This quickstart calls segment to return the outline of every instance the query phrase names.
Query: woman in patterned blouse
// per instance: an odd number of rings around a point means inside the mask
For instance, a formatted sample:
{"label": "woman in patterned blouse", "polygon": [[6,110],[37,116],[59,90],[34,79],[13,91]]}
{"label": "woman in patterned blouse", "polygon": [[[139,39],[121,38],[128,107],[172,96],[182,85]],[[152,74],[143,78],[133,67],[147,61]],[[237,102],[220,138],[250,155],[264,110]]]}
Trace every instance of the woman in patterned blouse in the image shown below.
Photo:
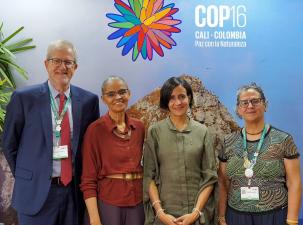
{"label": "woman in patterned blouse", "polygon": [[218,217],[219,225],[275,225],[298,224],[298,220],[301,197],[301,182],[299,154],[291,135],[276,128],[266,123],[264,117],[267,106],[267,102],[262,89],[254,83],[244,86],[238,90],[236,111],[240,118],[244,119],[244,127],[239,131],[231,134],[225,137],[222,150],[219,154],[220,165],[219,166],[219,198]]}

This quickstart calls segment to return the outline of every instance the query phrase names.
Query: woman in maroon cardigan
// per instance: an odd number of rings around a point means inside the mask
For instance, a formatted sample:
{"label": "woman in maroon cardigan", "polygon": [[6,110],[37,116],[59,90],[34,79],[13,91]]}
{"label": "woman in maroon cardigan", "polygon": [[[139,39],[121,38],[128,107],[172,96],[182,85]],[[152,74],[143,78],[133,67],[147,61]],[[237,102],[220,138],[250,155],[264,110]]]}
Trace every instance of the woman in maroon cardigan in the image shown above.
{"label": "woman in maroon cardigan", "polygon": [[108,112],[89,126],[84,137],[83,152],[83,167],[81,189],[83,193],[89,216],[90,225],[140,225],[144,224],[144,212],[142,202],[142,168],[141,164],[142,150],[144,139],[144,126],[141,121],[128,117],[125,112],[127,108],[130,95],[126,82],[120,77],[113,76],[106,79],[102,86],[102,99],[108,108]]}

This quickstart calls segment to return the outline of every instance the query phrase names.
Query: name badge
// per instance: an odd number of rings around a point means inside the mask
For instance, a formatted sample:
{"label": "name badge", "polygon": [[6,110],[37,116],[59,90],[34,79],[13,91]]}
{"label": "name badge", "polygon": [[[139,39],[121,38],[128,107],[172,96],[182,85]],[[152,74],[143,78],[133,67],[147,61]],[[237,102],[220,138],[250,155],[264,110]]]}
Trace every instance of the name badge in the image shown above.
{"label": "name badge", "polygon": [[68,147],[67,145],[64,145],[60,146],[55,146],[53,149],[53,159],[61,159],[68,158]]}
{"label": "name badge", "polygon": [[259,187],[241,187],[241,200],[259,200]]}

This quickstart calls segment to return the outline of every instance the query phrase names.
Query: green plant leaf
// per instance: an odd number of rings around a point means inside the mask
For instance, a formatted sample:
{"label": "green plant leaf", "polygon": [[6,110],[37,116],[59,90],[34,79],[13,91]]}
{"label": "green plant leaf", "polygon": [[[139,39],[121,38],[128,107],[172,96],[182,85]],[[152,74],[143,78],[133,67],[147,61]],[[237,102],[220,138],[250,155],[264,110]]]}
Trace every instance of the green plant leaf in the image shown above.
{"label": "green plant leaf", "polygon": [[35,48],[37,46],[23,46],[25,47],[21,47],[9,50],[12,52],[15,53],[24,51]]}
{"label": "green plant leaf", "polygon": [[5,55],[5,53],[8,54],[9,57],[8,58],[10,57],[14,59],[17,57],[9,50],[5,47],[3,45],[2,49],[4,53]]}
{"label": "green plant leaf", "polygon": [[10,44],[5,46],[7,49],[11,50],[16,48],[21,47],[28,44],[34,40],[32,38],[28,38],[28,39],[21,40],[21,41]]}
{"label": "green plant leaf", "polygon": [[[2,68],[4,72],[5,72],[7,77],[9,81],[8,82],[12,83],[14,90],[16,87],[16,86],[11,70],[9,66],[10,65],[5,64],[0,62],[0,68]],[[2,88],[0,87],[0,89],[4,89]]]}
{"label": "green plant leaf", "polygon": [[2,56],[0,56],[0,62],[2,62],[6,63],[11,66],[26,79],[28,79],[27,75],[25,70],[19,66],[14,62],[6,59],[7,58],[2,58]]}
{"label": "green plant leaf", "polygon": [[23,26],[18,29],[13,33],[6,38],[2,41],[0,42],[3,44],[5,44],[7,42],[20,32],[25,28]]}
{"label": "green plant leaf", "polygon": [[32,38],[29,38],[18,41],[11,41],[16,35],[24,29],[23,25],[5,39],[2,31],[3,27],[3,21],[0,24],[0,132],[2,132],[3,128],[6,111],[5,107],[8,103],[13,90],[16,88],[15,81],[12,72],[13,69],[17,71],[21,76],[27,79],[27,72],[15,62],[16,55],[15,57],[16,53],[24,51],[35,48],[35,45],[29,45],[29,43],[33,41]]}
{"label": "green plant leaf", "polygon": [[14,85],[13,83],[12,83],[7,75],[7,72],[6,74],[0,66],[0,73],[4,78],[5,79],[1,79],[1,85],[4,85],[6,81],[13,89]]}

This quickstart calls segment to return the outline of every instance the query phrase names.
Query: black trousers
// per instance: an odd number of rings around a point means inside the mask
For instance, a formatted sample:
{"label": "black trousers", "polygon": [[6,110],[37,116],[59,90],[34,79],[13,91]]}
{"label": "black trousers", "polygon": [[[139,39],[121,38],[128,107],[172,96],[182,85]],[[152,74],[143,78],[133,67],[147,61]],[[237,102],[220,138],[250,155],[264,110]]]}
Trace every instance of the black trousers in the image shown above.
{"label": "black trousers", "polygon": [[287,207],[285,207],[269,211],[270,212],[254,213],[246,212],[242,212],[235,210],[230,207],[227,208],[227,213],[226,217],[228,225],[286,225],[287,213]]}

